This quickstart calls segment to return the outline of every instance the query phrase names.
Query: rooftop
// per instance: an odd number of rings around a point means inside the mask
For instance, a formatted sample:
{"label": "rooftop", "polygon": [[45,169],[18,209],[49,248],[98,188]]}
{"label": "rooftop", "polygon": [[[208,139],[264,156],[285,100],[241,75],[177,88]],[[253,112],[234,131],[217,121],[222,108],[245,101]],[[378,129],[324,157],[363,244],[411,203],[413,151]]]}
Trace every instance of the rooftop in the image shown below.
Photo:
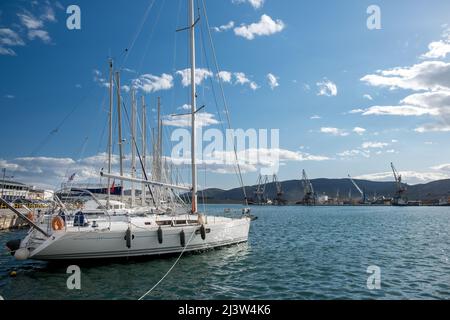
{"label": "rooftop", "polygon": [[8,180],[4,180],[0,179],[0,185],[5,185],[3,184],[9,185],[25,187],[27,187],[27,185],[20,182]]}

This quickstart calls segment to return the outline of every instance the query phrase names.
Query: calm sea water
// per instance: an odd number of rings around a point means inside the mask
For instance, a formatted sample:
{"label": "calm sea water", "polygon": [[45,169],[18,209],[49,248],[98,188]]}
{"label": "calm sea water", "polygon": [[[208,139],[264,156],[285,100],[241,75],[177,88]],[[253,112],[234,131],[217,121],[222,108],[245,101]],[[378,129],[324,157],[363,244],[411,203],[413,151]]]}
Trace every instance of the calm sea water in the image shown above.
{"label": "calm sea water", "polygon": [[[183,257],[171,273],[147,298],[152,299],[450,299],[450,208],[437,208],[415,207],[405,208],[381,207],[254,207],[253,212],[259,219],[252,224],[249,243],[206,252],[201,254],[190,254]],[[175,261],[177,257],[161,258],[139,261],[106,262],[82,265],[81,290],[69,291],[66,286],[66,266],[35,262],[17,262],[4,250],[0,256],[0,295],[7,299],[137,299],[159,281]],[[381,268],[381,289],[372,291],[367,288],[367,267],[375,265]],[[0,244],[2,249],[7,240],[21,236],[24,231],[0,233]],[[209,206],[208,210],[217,213],[223,212],[224,206]],[[13,270],[17,272],[17,277],[10,277],[9,273]]]}

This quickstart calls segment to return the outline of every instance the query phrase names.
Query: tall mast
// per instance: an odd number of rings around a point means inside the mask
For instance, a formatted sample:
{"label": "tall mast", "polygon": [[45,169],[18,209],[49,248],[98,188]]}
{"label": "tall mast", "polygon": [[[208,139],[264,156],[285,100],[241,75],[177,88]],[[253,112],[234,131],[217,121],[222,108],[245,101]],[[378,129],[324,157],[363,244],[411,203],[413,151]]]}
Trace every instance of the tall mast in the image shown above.
{"label": "tall mast", "polygon": [[[112,134],[113,136],[112,127],[112,123],[113,119],[112,115],[113,109],[113,61],[111,58],[109,61],[109,129],[108,152],[108,173],[111,174],[112,168]],[[107,178],[107,209],[109,209],[110,205],[110,197],[111,193],[110,189],[111,183],[111,178]]]}
{"label": "tall mast", "polygon": [[[143,157],[142,155],[143,167],[143,178],[145,177],[146,163],[146,155],[147,151],[146,146],[146,112],[145,97],[143,96],[141,97],[142,109],[142,139],[142,149]],[[144,206],[146,202],[146,193],[145,184],[142,184],[142,195],[141,193],[142,205]]]}
{"label": "tall mast", "polygon": [[189,12],[190,18],[190,45],[191,67],[191,98],[192,120],[191,127],[192,125],[191,142],[191,152],[192,160],[191,158],[192,166],[192,213],[197,213],[197,177],[196,154],[196,110],[196,81],[195,77],[196,65],[195,35],[195,19],[194,0],[190,0]]}
{"label": "tall mast", "polygon": [[[121,94],[120,89],[121,91],[120,80],[120,73],[116,72],[117,94],[117,98],[118,126],[118,135],[119,151],[120,175],[122,178],[124,173],[123,170],[123,149],[122,128],[121,107]],[[123,202],[124,196],[124,182],[125,181],[121,180],[121,202]]]}
{"label": "tall mast", "polygon": [[157,138],[157,181],[161,182],[162,178],[162,132],[161,111],[161,99],[159,96],[157,99],[157,131],[158,129]]}
{"label": "tall mast", "polygon": [[[132,136],[131,145],[132,154],[131,165],[131,177],[134,178],[136,177],[136,124],[137,106],[135,89],[132,89],[131,93],[132,97],[132,103],[131,132]],[[131,185],[131,206],[133,207],[135,204],[135,185],[133,182]]]}

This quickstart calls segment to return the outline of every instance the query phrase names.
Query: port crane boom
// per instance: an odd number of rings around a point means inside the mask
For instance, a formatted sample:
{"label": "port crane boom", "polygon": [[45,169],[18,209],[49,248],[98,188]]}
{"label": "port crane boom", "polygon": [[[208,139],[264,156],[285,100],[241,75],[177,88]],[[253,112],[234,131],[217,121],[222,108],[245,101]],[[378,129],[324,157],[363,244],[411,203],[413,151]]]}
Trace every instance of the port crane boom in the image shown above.
{"label": "port crane boom", "polygon": [[308,205],[314,205],[316,201],[315,202],[316,199],[313,186],[307,175],[305,170],[303,170],[302,175],[302,183],[304,191],[303,204]]}
{"label": "port crane boom", "polygon": [[268,176],[262,176],[261,173],[258,177],[257,186],[257,188],[254,194],[255,194],[256,199],[257,203],[255,204],[261,205],[266,204],[268,200],[266,196],[266,187],[269,182],[269,180]]}
{"label": "port crane boom", "polygon": [[402,182],[402,177],[396,169],[393,163],[391,161],[391,166],[393,173],[395,181],[396,188],[393,205],[403,205],[408,201],[404,199],[404,193],[405,193],[407,189],[406,188]]}
{"label": "port crane boom", "polygon": [[353,179],[349,173],[348,176],[348,177],[352,183],[361,195],[361,201],[364,203],[366,199],[365,198],[365,193],[356,183]]}
{"label": "port crane boom", "polygon": [[283,198],[284,193],[282,189],[282,186],[276,174],[274,174],[273,177],[273,182],[276,188],[276,197],[274,200],[276,201],[274,201],[276,205],[286,205],[287,201]]}

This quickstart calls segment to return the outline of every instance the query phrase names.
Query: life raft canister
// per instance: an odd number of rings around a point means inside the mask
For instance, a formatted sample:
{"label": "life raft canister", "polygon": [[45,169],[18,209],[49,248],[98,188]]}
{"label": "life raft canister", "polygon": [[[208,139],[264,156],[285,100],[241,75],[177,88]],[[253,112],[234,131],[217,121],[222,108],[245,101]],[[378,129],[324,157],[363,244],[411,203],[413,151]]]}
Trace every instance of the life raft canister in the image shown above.
{"label": "life raft canister", "polygon": [[52,229],[55,231],[59,231],[64,229],[65,225],[64,220],[59,216],[57,216],[52,219]]}

